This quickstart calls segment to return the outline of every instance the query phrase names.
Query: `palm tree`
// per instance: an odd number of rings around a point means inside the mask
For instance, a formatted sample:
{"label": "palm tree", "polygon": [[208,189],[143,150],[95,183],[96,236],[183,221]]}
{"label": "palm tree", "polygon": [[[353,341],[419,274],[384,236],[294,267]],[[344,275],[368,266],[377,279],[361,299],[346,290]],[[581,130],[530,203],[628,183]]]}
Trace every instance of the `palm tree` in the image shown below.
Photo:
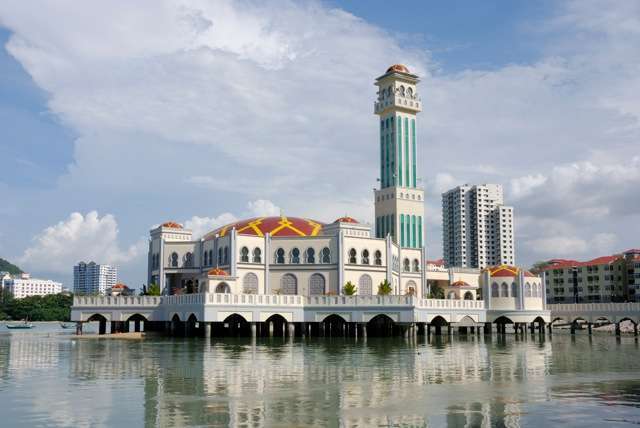
{"label": "palm tree", "polygon": [[392,287],[390,283],[389,283],[387,279],[386,279],[380,283],[378,287],[378,295],[390,295],[392,291]]}

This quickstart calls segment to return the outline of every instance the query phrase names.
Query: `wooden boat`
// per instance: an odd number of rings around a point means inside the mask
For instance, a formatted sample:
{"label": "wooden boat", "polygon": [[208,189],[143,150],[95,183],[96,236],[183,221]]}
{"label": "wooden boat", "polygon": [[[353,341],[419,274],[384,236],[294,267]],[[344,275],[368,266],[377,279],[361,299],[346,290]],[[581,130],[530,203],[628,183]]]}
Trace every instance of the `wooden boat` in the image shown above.
{"label": "wooden boat", "polygon": [[25,321],[21,323],[8,324],[5,326],[9,329],[30,329],[34,327],[34,324]]}

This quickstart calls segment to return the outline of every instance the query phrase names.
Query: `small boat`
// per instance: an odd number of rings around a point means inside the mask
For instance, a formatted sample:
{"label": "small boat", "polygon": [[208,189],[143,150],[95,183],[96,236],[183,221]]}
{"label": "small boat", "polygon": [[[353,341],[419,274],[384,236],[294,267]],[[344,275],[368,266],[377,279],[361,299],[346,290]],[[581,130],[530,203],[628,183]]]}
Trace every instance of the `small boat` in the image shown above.
{"label": "small boat", "polygon": [[25,321],[21,323],[9,324],[8,324],[5,326],[9,329],[30,329],[34,327],[34,324]]}
{"label": "small boat", "polygon": [[60,327],[64,329],[69,329],[74,327],[75,326],[71,324],[61,323],[60,322]]}

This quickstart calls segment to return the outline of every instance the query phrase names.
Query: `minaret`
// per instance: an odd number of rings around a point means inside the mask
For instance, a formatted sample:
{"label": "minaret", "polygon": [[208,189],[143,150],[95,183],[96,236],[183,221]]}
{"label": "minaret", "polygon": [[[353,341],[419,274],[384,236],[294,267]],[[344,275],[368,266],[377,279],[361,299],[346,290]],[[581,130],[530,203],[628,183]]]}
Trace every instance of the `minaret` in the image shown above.
{"label": "minaret", "polygon": [[396,64],[388,68],[386,73],[376,79],[375,84],[378,88],[378,97],[373,111],[380,117],[380,188],[375,190],[376,237],[381,238],[390,233],[394,242],[402,247],[423,248],[424,198],[424,191],[418,186],[416,120],[417,113],[421,111],[421,101],[417,93],[418,76],[411,74],[405,65]]}

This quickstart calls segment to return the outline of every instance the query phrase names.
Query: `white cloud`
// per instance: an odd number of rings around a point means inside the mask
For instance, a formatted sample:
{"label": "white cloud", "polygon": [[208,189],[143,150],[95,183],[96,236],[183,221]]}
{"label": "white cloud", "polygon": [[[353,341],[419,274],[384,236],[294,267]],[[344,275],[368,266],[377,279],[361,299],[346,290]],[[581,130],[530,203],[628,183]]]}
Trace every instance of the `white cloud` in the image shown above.
{"label": "white cloud", "polygon": [[236,221],[237,219],[232,213],[224,213],[216,217],[204,217],[194,216],[184,223],[185,228],[192,230],[193,236],[196,239],[217,228]]}
{"label": "white cloud", "polygon": [[140,261],[139,257],[146,251],[146,242],[143,238],[135,244],[126,249],[121,249],[118,240],[118,226],[114,217],[109,214],[100,217],[97,211],[92,211],[84,215],[77,212],[71,213],[67,219],[45,229],[33,238],[31,246],[26,249],[19,263],[32,271],[40,271],[58,273],[69,273],[74,265],[80,261],[94,261],[98,263],[115,264],[129,264]]}
{"label": "white cloud", "polygon": [[614,246],[617,238],[615,234],[607,233],[598,233],[591,239],[587,239],[575,236],[552,236],[528,241],[527,245],[532,252],[538,255],[547,256],[553,254],[555,258],[567,257],[576,258],[591,254],[610,254],[616,250]]}
{"label": "white cloud", "polygon": [[252,216],[258,217],[269,216],[275,216],[280,215],[280,208],[268,200],[258,199],[259,200],[251,201],[247,204],[249,212]]}
{"label": "white cloud", "polygon": [[512,179],[510,183],[511,187],[511,195],[515,199],[519,199],[523,197],[529,196],[536,188],[541,186],[546,183],[547,177],[541,174],[534,174]]}

